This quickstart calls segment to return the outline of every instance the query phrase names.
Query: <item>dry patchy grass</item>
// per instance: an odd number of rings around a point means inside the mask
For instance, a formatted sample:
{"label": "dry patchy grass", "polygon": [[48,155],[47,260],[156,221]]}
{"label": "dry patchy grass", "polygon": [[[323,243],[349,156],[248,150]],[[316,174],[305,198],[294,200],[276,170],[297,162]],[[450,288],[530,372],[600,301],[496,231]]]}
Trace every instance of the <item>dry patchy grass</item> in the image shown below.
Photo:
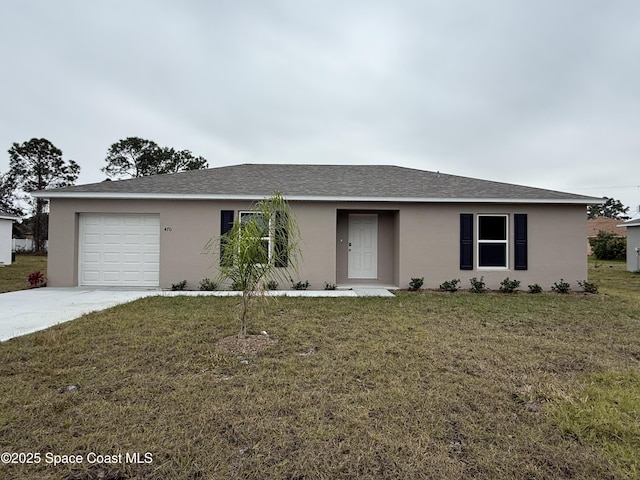
{"label": "dry patchy grass", "polygon": [[[518,479],[594,479],[639,478],[632,460],[618,458],[563,423],[563,407],[577,403],[593,376],[638,370],[640,366],[640,322],[634,302],[601,295],[418,293],[400,292],[396,298],[282,298],[267,304],[252,324],[253,334],[265,330],[278,342],[255,355],[224,352],[216,342],[238,331],[232,320],[237,299],[202,297],[149,298],[88,316],[51,329],[0,344],[0,450],[66,454],[152,452],[151,464],[47,465],[0,465],[1,478],[52,479],[223,479],[283,478],[292,479],[412,479],[437,478]],[[637,421],[639,413],[631,408],[631,421]],[[638,437],[628,441],[640,447]]]}

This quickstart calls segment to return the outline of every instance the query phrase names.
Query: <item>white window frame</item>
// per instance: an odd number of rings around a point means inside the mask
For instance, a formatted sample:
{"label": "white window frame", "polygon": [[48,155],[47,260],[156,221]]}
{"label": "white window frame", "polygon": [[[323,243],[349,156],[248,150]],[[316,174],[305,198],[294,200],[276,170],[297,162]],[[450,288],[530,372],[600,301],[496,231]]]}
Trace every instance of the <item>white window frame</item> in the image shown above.
{"label": "white window frame", "polygon": [[[272,257],[273,251],[273,235],[272,220],[273,219],[269,218],[268,227],[268,236],[261,237],[260,240],[268,242],[268,254],[267,259],[269,263]],[[249,210],[242,210],[238,212],[238,220],[240,223],[240,235],[242,235],[242,215],[255,215],[259,214],[262,215],[262,212]]]}
{"label": "white window frame", "polygon": [[[496,270],[501,271],[509,270],[510,247],[509,243],[509,226],[510,218],[509,214],[476,214],[476,221],[477,226],[476,231],[475,245],[476,255],[476,266],[478,270],[485,271]],[[505,240],[480,240],[480,223],[482,217],[501,217],[505,218]],[[501,244],[505,245],[505,266],[480,266],[480,244]]]}

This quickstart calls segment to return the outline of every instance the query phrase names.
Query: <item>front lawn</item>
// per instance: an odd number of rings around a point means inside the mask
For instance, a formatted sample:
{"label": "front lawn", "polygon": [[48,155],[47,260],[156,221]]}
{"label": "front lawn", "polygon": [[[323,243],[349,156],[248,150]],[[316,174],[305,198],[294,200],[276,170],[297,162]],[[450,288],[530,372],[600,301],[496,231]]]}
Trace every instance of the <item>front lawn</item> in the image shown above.
{"label": "front lawn", "polygon": [[10,265],[0,268],[0,293],[21,290],[28,288],[27,276],[34,271],[42,271],[46,276],[47,266],[47,257],[39,255],[17,254],[15,262]]}
{"label": "front lawn", "polygon": [[[249,330],[267,332],[278,343],[256,355],[227,354],[215,344],[235,331],[236,298],[188,297],[148,298],[0,344],[0,451],[40,453],[41,463],[0,465],[0,478],[53,479],[229,479],[277,478],[306,479],[421,479],[425,478],[532,479],[640,479],[640,375],[640,315],[633,291],[608,294],[615,280],[606,295],[426,293],[399,292],[396,298],[281,298],[262,306]],[[83,463],[52,465],[53,455],[79,455]],[[624,272],[601,266],[595,276],[618,278]]]}

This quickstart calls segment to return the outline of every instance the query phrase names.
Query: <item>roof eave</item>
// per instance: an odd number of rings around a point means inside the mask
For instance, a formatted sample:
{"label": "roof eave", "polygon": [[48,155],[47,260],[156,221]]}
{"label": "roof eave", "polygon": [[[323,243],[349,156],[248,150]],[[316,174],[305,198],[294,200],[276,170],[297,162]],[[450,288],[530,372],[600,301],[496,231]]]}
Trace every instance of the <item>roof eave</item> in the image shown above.
{"label": "roof eave", "polygon": [[[320,201],[343,202],[384,202],[407,203],[497,203],[548,204],[581,204],[585,205],[606,203],[604,199],[594,198],[504,198],[494,197],[490,198],[438,197],[368,197],[346,196],[310,195],[285,195],[287,201]],[[58,198],[77,199],[92,199],[155,200],[233,200],[256,201],[262,200],[269,195],[260,195],[198,194],[137,193],[89,192],[67,192],[42,191],[31,193],[35,198],[54,199]]]}

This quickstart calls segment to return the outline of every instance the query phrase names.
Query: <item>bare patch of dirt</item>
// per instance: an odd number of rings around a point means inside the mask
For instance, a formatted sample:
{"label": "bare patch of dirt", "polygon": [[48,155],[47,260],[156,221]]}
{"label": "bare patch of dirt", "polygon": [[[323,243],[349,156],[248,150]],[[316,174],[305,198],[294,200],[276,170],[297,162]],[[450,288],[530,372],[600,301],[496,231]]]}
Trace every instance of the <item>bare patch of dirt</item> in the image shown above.
{"label": "bare patch of dirt", "polygon": [[277,340],[267,335],[246,335],[245,338],[240,338],[236,335],[232,336],[226,337],[218,341],[217,345],[223,352],[233,354],[247,354],[254,355],[278,343]]}

